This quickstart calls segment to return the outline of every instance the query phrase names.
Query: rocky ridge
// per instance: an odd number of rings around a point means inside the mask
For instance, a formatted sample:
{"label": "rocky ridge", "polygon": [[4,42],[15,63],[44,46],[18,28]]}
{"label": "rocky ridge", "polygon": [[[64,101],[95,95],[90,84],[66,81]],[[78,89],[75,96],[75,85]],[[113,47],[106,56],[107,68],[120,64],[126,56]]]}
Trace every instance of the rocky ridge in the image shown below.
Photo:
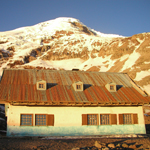
{"label": "rocky ridge", "polygon": [[135,82],[149,94],[150,94],[150,33],[143,33],[134,35],[130,37],[126,37],[115,35],[104,34],[89,28],[82,23],[78,20],[73,18],[59,18],[45,22],[29,27],[25,27],[10,31],[4,32],[0,32],[0,73],[1,75],[4,68],[34,68],[43,69],[41,68],[50,69],[61,69],[70,70],[73,68],[78,68],[85,71],[99,71],[103,72],[107,71],[112,72],[124,72],[128,74]]}

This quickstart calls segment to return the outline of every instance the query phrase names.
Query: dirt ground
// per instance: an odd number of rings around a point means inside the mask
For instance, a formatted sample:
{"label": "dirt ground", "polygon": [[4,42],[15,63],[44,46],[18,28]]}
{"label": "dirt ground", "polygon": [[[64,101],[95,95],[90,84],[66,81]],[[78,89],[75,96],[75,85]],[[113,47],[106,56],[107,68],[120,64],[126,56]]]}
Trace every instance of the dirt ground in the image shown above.
{"label": "dirt ground", "polygon": [[[125,143],[129,145],[133,144],[136,145],[136,149],[142,150],[149,149],[150,149],[150,139],[149,137],[143,138],[114,138],[91,138],[73,139],[52,139],[34,138],[30,137],[22,138],[8,138],[4,137],[3,139],[1,136],[0,141],[0,150],[41,150],[73,150],[73,148],[77,148],[80,150],[97,150],[99,149],[94,146],[96,141],[100,143],[106,143],[106,146],[108,143],[112,143],[116,145],[119,143]],[[127,149],[129,148],[124,148]]]}

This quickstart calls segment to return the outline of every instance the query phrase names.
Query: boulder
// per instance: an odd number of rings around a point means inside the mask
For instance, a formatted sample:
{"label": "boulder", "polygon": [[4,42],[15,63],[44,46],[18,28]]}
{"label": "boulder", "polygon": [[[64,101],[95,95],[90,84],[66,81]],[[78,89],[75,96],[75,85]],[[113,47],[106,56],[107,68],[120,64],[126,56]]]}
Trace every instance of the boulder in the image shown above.
{"label": "boulder", "polygon": [[129,146],[125,143],[123,143],[122,146],[124,148],[128,148]]}
{"label": "boulder", "polygon": [[101,149],[103,150],[109,150],[109,148],[108,147],[104,147],[104,148]]}
{"label": "boulder", "polygon": [[135,146],[137,145],[129,145],[129,148],[134,149],[138,148]]}
{"label": "boulder", "polygon": [[72,148],[72,150],[80,150],[80,148],[78,147],[76,148]]}
{"label": "boulder", "polygon": [[102,148],[102,145],[96,141],[95,142],[95,147],[100,148]]}
{"label": "boulder", "polygon": [[115,148],[115,145],[112,143],[111,143],[107,145],[109,146],[107,147],[111,148]]}

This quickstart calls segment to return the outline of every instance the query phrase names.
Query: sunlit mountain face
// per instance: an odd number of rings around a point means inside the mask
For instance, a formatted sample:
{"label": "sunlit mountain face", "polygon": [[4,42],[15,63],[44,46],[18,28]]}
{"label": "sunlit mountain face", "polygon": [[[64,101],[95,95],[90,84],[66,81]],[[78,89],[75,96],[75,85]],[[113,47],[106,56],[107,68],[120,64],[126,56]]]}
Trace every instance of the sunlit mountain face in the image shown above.
{"label": "sunlit mountain face", "polygon": [[8,68],[49,69],[66,70],[70,70],[74,68],[85,71],[112,72],[124,72],[128,74],[135,82],[138,85],[150,95],[150,33],[143,33],[134,35],[130,37],[125,37],[120,35],[110,34],[105,34],[94,30],[89,28],[78,20],[73,18],[58,18],[56,19],[40,23],[36,25],[28,27],[24,27],[13,30],[12,31],[0,32],[0,76],[2,76],[3,69]]}

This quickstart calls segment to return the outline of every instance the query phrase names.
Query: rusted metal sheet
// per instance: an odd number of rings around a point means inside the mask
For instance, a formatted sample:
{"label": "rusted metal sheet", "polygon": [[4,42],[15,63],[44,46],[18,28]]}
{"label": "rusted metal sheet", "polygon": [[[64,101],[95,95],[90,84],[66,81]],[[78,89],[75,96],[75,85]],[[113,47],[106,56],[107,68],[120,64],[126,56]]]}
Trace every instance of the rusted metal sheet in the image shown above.
{"label": "rusted metal sheet", "polygon": [[121,102],[130,102],[130,101],[126,95],[124,94],[123,89],[125,87],[122,87],[122,88],[118,90],[117,94],[123,101]]}
{"label": "rusted metal sheet", "polygon": [[[150,99],[150,97],[143,97],[135,88],[131,87],[131,89],[139,99],[139,101],[146,102],[148,103]],[[148,101],[148,99],[149,99],[149,100]]]}
{"label": "rusted metal sheet", "polygon": [[128,93],[130,97],[130,99],[133,99],[131,101],[135,102],[133,101],[137,102],[140,102],[141,101],[139,97],[133,92],[133,88],[132,87],[130,88],[126,88],[126,90]]}
{"label": "rusted metal sheet", "polygon": [[68,96],[69,96],[70,101],[71,101],[75,102],[76,100],[70,87],[67,86],[66,88]]}
{"label": "rusted metal sheet", "polygon": [[87,88],[84,92],[84,93],[87,98],[89,102],[93,102],[94,101],[93,98],[89,92],[89,90]]}
{"label": "rusted metal sheet", "polygon": [[[121,73],[96,72],[72,71],[65,71],[39,70],[29,69],[25,70],[21,69],[7,69],[4,70],[0,84],[0,101],[5,101],[15,103],[27,104],[31,104],[36,103],[36,104],[57,105],[83,105],[81,104],[88,105],[96,105],[109,104],[107,105],[116,104],[120,105],[127,104],[139,104],[150,103],[150,96],[145,97],[138,92],[130,83],[132,81],[127,74]],[[122,85],[122,87],[115,92],[111,93],[105,87],[105,85],[113,81],[117,85]],[[47,91],[41,91],[36,89],[36,82],[40,80],[45,80],[47,84]],[[75,91],[71,84],[78,81],[83,82],[85,89],[79,92]]]}
{"label": "rusted metal sheet", "polygon": [[99,86],[94,86],[95,91],[99,98],[99,102],[105,102],[105,98],[103,94],[104,94],[101,89],[102,88],[97,87]]}
{"label": "rusted metal sheet", "polygon": [[128,92],[127,88],[122,88],[122,92],[123,91],[125,96],[129,99],[130,102],[136,102],[135,98],[130,95],[133,93],[129,92]]}
{"label": "rusted metal sheet", "polygon": [[[113,102],[117,102],[117,101],[109,91],[104,87],[103,88],[105,92],[105,96],[106,94],[108,98],[109,96],[110,101]],[[114,93],[114,92],[113,91],[113,93]]]}
{"label": "rusted metal sheet", "polygon": [[97,91],[96,93],[96,87],[95,86],[91,86],[90,89],[93,94],[94,95],[97,102],[101,101],[100,95],[99,95]]}

